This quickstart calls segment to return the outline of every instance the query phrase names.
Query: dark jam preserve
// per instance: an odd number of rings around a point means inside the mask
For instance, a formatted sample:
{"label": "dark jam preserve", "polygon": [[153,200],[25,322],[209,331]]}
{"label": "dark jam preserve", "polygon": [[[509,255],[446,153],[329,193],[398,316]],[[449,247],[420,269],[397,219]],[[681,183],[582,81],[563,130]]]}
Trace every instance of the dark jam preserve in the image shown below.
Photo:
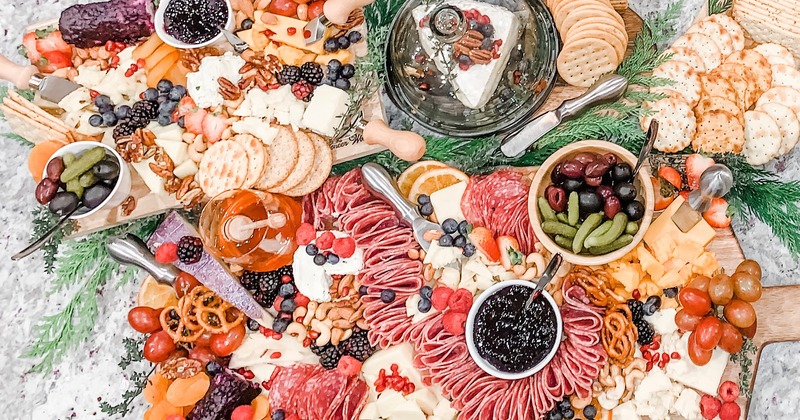
{"label": "dark jam preserve", "polygon": [[164,13],[165,29],[166,33],[180,41],[189,44],[199,44],[211,40],[220,33],[219,26],[225,26],[228,18],[228,9],[224,0],[161,0],[169,2]]}
{"label": "dark jam preserve", "polygon": [[523,307],[533,289],[529,287],[514,285],[499,290],[480,305],[475,321],[474,341],[478,352],[487,362],[500,371],[514,373],[526,371],[532,368],[546,357],[555,344],[557,323],[554,311],[546,298],[539,296],[527,310]]}

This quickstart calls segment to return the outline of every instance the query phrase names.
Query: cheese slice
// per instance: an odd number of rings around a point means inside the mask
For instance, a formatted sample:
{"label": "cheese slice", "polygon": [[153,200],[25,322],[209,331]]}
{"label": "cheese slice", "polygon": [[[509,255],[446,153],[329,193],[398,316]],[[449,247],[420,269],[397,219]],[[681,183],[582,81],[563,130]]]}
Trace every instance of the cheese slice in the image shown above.
{"label": "cheese slice", "polygon": [[709,244],[716,234],[715,230],[704,220],[700,220],[700,222],[687,233],[683,233],[670,218],[678,209],[685,200],[679,196],[673,202],[650,226],[644,236],[644,240],[646,244],[652,247],[657,243],[659,238],[663,236],[668,236],[672,238],[676,244],[680,244],[687,241],[691,241],[704,247]]}
{"label": "cheese slice", "polygon": [[152,193],[159,194],[165,194],[164,186],[165,180],[154,173],[149,166],[150,163],[155,163],[154,156],[137,162],[129,163],[135,169]]}
{"label": "cheese slice", "polygon": [[324,54],[324,37],[318,41],[310,45],[306,45],[305,39],[303,34],[305,25],[309,22],[279,15],[272,15],[279,21],[275,24],[265,24],[266,28],[273,33],[268,35],[272,41],[276,41],[296,48],[312,52],[316,54]]}
{"label": "cheese slice", "polygon": [[157,138],[155,141],[156,145],[162,147],[167,154],[173,161],[174,165],[179,166],[188,159],[188,144],[182,142],[178,142],[169,140],[165,140]]}
{"label": "cheese slice", "polygon": [[315,89],[313,97],[309,103],[302,117],[301,125],[315,132],[324,136],[333,137],[349,107],[349,94],[343,90],[327,85],[321,85]]}
{"label": "cheese slice", "polygon": [[437,191],[431,194],[430,198],[437,220],[442,222],[450,217],[458,222],[464,221],[465,217],[461,209],[461,200],[468,184],[463,181]]}
{"label": "cheese slice", "polygon": [[729,353],[717,348],[715,348],[709,361],[705,366],[697,366],[691,362],[688,353],[688,345],[689,333],[685,333],[681,338],[678,351],[681,356],[680,360],[673,360],[667,365],[666,374],[673,380],[686,386],[697,390],[707,394],[715,395],[721,380],[729,358]]}
{"label": "cheese slice", "polygon": [[173,172],[174,175],[179,178],[184,178],[188,176],[195,175],[198,171],[198,166],[191,159],[187,159],[181,164],[176,167]]}

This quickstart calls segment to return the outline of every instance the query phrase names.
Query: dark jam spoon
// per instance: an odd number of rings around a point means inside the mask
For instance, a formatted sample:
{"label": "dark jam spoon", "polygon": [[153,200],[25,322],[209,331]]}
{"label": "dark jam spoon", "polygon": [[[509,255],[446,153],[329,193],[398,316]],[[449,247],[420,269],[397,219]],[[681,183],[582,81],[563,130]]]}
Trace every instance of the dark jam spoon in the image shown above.
{"label": "dark jam spoon", "polygon": [[560,253],[555,253],[546,267],[536,286],[531,294],[525,304],[525,309],[526,311],[540,295],[545,286],[553,279],[562,262],[562,257]]}

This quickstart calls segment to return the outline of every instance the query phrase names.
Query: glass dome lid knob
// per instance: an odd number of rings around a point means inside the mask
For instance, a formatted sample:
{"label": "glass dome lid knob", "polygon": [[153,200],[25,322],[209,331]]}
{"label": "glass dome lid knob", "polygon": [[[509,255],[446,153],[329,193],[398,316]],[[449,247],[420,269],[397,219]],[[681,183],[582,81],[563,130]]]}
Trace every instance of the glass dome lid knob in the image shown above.
{"label": "glass dome lid knob", "polygon": [[433,10],[430,15],[430,28],[434,36],[441,41],[447,43],[451,43],[456,41],[462,37],[466,31],[466,20],[461,10],[454,6],[445,4],[438,7]]}

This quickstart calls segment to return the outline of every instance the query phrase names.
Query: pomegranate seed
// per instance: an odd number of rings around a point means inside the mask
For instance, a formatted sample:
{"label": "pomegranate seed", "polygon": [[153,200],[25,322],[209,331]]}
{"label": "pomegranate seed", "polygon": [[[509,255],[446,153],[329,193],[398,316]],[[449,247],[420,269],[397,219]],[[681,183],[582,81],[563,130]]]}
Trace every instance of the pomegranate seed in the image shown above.
{"label": "pomegranate seed", "polygon": [[671,358],[675,360],[680,360],[681,358],[680,354],[677,352],[672,352],[670,355]]}
{"label": "pomegranate seed", "polygon": [[463,71],[465,71],[469,69],[471,67],[467,64],[461,63],[459,63],[459,68]]}
{"label": "pomegranate seed", "polygon": [[247,372],[246,370],[242,376],[246,379],[253,379],[255,376],[253,372],[248,370]]}
{"label": "pomegranate seed", "polygon": [[399,368],[398,364],[392,364],[391,367],[390,366],[392,372],[396,374],[399,370]]}
{"label": "pomegranate seed", "polygon": [[385,369],[380,369],[379,374],[379,379],[382,380],[386,377],[386,373]]}
{"label": "pomegranate seed", "polygon": [[319,332],[315,331],[316,330],[311,330],[308,334],[308,335],[311,339],[315,339],[319,337]]}
{"label": "pomegranate seed", "polygon": [[114,44],[114,48],[119,51],[120,51],[124,50],[127,46],[125,43],[119,42],[115,42]]}
{"label": "pomegranate seed", "polygon": [[502,46],[503,41],[502,39],[498,39],[493,42],[493,45],[495,45],[499,47],[500,46]]}
{"label": "pomegranate seed", "polygon": [[421,91],[426,91],[430,90],[430,85],[427,83],[421,82],[418,87]]}
{"label": "pomegranate seed", "polygon": [[305,30],[303,34],[306,39],[311,37],[311,32],[309,30]]}
{"label": "pomegranate seed", "polygon": [[492,57],[495,59],[499,59],[500,57],[500,56],[499,52],[496,52],[496,51],[492,53]]}
{"label": "pomegranate seed", "polygon": [[282,283],[287,283],[291,282],[292,279],[291,278],[289,275],[283,275],[281,278]]}
{"label": "pomegranate seed", "polygon": [[287,30],[287,34],[291,36],[296,34],[297,30],[296,28],[292,27],[288,27]]}
{"label": "pomegranate seed", "polygon": [[110,40],[105,43],[104,47],[106,51],[112,51],[115,47],[114,42]]}
{"label": "pomegranate seed", "polygon": [[660,348],[660,343],[656,341],[654,341],[651,346],[652,349],[655,350],[659,350]]}
{"label": "pomegranate seed", "polygon": [[146,67],[146,60],[142,58],[139,58],[136,63],[139,68],[142,68]]}
{"label": "pomegranate seed", "polygon": [[132,77],[135,72],[130,68],[124,73],[125,77]]}
{"label": "pomegranate seed", "polygon": [[273,332],[272,337],[275,340],[280,340],[282,337],[282,333]]}
{"label": "pomegranate seed", "polygon": [[269,38],[271,38],[276,34],[275,32],[268,29],[262,32]]}
{"label": "pomegranate seed", "polygon": [[261,385],[263,388],[268,390],[270,387],[270,383],[267,381],[263,381],[262,380]]}
{"label": "pomegranate seed", "polygon": [[648,361],[652,360],[652,354],[649,352],[645,351],[644,353],[643,351],[643,358]]}
{"label": "pomegranate seed", "polygon": [[632,293],[632,298],[637,300],[641,298],[641,294],[638,289],[635,289]]}
{"label": "pomegranate seed", "polygon": [[273,83],[275,84],[269,84],[268,87],[269,90],[275,90],[281,87],[282,86],[278,83]]}
{"label": "pomegranate seed", "polygon": [[486,15],[480,15],[477,19],[478,22],[482,24],[487,24],[491,22],[490,18]]}
{"label": "pomegranate seed", "polygon": [[298,316],[297,319],[294,320],[299,323],[303,323],[304,319],[304,316]]}
{"label": "pomegranate seed", "polygon": [[651,369],[652,371],[653,363],[654,362],[649,361],[646,365],[646,370],[648,373]]}
{"label": "pomegranate seed", "polygon": [[654,338],[654,342],[659,343],[661,342],[661,337],[660,335],[656,335]]}
{"label": "pomegranate seed", "polygon": [[658,366],[663,369],[664,368],[665,368],[668,362],[663,360],[659,362],[658,361]]}
{"label": "pomegranate seed", "polygon": [[651,349],[650,346],[651,345],[645,345],[641,346],[640,350],[643,352],[649,351]]}
{"label": "pomegranate seed", "polygon": [[271,360],[272,359],[277,359],[281,357],[282,356],[281,352],[276,352],[278,351],[274,352],[270,355]]}
{"label": "pomegranate seed", "polygon": [[245,369],[243,368],[239,368],[235,371],[241,375],[243,375],[245,373]]}
{"label": "pomegranate seed", "polygon": [[93,100],[94,99],[101,94],[97,91],[92,89],[91,91],[90,89],[90,96]]}
{"label": "pomegranate seed", "polygon": [[114,65],[118,64],[120,60],[118,56],[114,55],[110,60],[110,64]]}
{"label": "pomegranate seed", "polygon": [[416,56],[415,54],[415,62],[420,63],[420,64],[424,62],[426,58],[425,55],[421,54],[417,54]]}
{"label": "pomegranate seed", "polygon": [[661,360],[661,361],[665,363],[669,362],[670,358],[670,356],[666,353],[662,353]]}
{"label": "pomegranate seed", "polygon": [[385,391],[385,386],[383,385],[376,385],[376,392],[380,393],[384,391]]}
{"label": "pomegranate seed", "polygon": [[306,347],[310,347],[311,341],[312,340],[308,337],[306,337],[303,341],[303,346]]}

